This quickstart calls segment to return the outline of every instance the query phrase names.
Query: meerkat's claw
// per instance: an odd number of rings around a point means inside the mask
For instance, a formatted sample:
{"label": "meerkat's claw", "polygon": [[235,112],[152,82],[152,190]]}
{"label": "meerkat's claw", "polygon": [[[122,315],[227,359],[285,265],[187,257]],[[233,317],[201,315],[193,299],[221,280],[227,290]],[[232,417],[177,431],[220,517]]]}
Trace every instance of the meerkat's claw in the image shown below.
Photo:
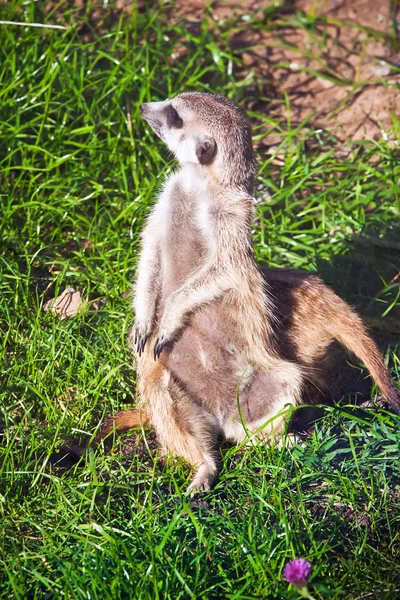
{"label": "meerkat's claw", "polygon": [[148,338],[148,336],[144,337],[142,337],[138,336],[136,341],[136,335],[135,338],[136,349],[139,356],[139,358],[142,354]]}
{"label": "meerkat's claw", "polygon": [[143,354],[146,343],[150,336],[150,327],[146,321],[140,321],[135,323],[135,324],[130,335],[133,340],[134,346],[139,357]]}
{"label": "meerkat's claw", "polygon": [[167,338],[166,340],[164,335],[161,336],[161,337],[156,340],[154,347],[154,360],[155,360],[160,357],[161,353],[164,349],[168,342]]}
{"label": "meerkat's claw", "polygon": [[157,354],[158,344],[159,338],[157,338],[157,339],[154,346],[154,362],[157,358]]}

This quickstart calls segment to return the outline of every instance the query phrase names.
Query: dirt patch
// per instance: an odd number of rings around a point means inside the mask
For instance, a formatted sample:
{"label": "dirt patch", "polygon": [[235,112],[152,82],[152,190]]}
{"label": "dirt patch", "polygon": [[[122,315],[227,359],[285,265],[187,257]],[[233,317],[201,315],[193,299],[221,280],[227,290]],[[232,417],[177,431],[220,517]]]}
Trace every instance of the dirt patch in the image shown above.
{"label": "dirt patch", "polygon": [[[391,115],[400,113],[400,54],[394,47],[400,23],[389,2],[373,3],[368,0],[296,0],[285,2],[279,12],[271,16],[274,0],[235,2],[231,0],[220,0],[213,4],[210,13],[217,27],[223,25],[224,20],[234,21],[234,32],[228,41],[236,54],[242,58],[244,66],[236,71],[238,82],[252,75],[255,84],[247,90],[252,97],[246,102],[249,108],[281,120],[287,117],[287,107],[282,101],[286,94],[289,100],[292,125],[296,126],[306,120],[314,127],[329,130],[343,142],[357,139],[389,137],[393,124]],[[183,17],[189,27],[204,18],[208,2],[201,0],[177,0],[176,12]],[[258,18],[261,27],[249,26],[247,15]]]}

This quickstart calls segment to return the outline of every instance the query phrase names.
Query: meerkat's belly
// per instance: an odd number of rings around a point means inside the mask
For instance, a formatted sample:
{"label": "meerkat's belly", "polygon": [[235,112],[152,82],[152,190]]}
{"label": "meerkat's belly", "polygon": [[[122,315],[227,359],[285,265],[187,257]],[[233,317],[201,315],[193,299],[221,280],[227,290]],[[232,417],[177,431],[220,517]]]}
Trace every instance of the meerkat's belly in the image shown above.
{"label": "meerkat's belly", "polygon": [[243,344],[237,331],[237,326],[231,318],[228,311],[221,302],[216,302],[199,310],[174,344],[170,350],[165,353],[164,359],[169,370],[196,402],[200,403],[212,412],[227,408],[227,404],[235,405],[236,389],[242,374],[240,370],[246,371],[246,366],[242,357]]}
{"label": "meerkat's belly", "polygon": [[164,363],[177,381],[194,402],[205,408],[214,418],[225,438],[238,442],[246,438],[249,432],[259,431],[265,434],[278,429],[282,424],[281,414],[291,405],[297,404],[300,390],[301,373],[298,367],[293,363],[277,358],[275,364],[268,369],[255,365],[251,360],[251,355],[235,321],[231,316],[229,307],[221,300],[200,310],[163,358]]}
{"label": "meerkat's belly", "polygon": [[[271,411],[279,411],[289,395],[285,391],[285,375],[277,378],[272,369],[266,370],[254,364],[251,347],[243,334],[242,327],[250,315],[240,313],[239,303],[232,304],[234,298],[223,297],[196,309],[170,348],[166,347],[163,351],[161,359],[174,378],[195,403],[206,409],[209,414],[213,415],[220,430],[227,438],[239,441],[245,437],[246,431],[241,422],[242,418],[251,430],[258,429],[260,424],[272,416]],[[205,265],[210,251],[204,231],[198,227],[193,206],[188,202],[176,205],[171,215],[167,236],[161,246],[162,268],[163,272],[161,296],[157,319],[160,324],[167,300],[175,291],[187,282],[197,269]]]}
{"label": "meerkat's belly", "polygon": [[222,300],[202,309],[195,317],[164,357],[165,364],[183,388],[192,398],[194,402],[206,408],[209,413],[213,414],[223,434],[228,438],[239,442],[246,434],[241,422],[242,418],[251,430],[259,428],[260,423],[272,416],[271,411],[279,411],[287,397],[284,380],[287,375],[283,372],[279,375],[272,370],[268,372],[261,370],[251,363],[246,342],[241,336],[237,325],[230,315],[229,307],[225,306]]}

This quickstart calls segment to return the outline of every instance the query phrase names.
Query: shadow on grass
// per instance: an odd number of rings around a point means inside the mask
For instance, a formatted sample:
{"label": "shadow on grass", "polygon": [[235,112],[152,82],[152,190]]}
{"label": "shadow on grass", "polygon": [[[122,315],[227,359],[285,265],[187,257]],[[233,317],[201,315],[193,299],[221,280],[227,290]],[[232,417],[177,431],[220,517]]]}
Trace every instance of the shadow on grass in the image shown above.
{"label": "shadow on grass", "polygon": [[[388,227],[385,223],[385,230],[389,230],[384,237],[380,237],[379,226],[370,227],[364,234],[353,238],[347,242],[348,251],[345,255],[333,256],[329,261],[317,258],[317,268],[322,279],[330,286],[344,299],[357,309],[360,313],[382,337],[382,342],[386,339],[388,343],[400,343],[400,301],[398,297],[400,290],[400,221],[395,221]],[[387,323],[379,318],[385,315]]]}

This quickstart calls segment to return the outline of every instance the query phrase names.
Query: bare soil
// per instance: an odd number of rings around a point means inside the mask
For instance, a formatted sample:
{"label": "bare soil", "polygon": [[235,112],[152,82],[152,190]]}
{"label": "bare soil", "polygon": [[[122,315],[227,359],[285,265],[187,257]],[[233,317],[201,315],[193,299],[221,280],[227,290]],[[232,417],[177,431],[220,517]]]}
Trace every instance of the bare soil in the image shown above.
{"label": "bare soil", "polygon": [[[274,117],[285,117],[286,108],[282,102],[285,93],[289,97],[293,125],[302,123],[308,116],[310,125],[331,131],[339,140],[346,141],[357,139],[386,137],[393,126],[391,115],[400,113],[400,53],[393,42],[400,28],[396,8],[390,9],[389,1],[376,2],[369,0],[288,0],[281,11],[281,26],[273,31],[251,28],[246,24],[246,15],[252,14],[262,19],[265,9],[274,6],[274,0],[218,0],[208,9],[217,25],[226,19],[235,20],[236,30],[229,41],[236,54],[242,57],[245,67],[236,73],[239,81],[253,71],[256,82],[254,100],[249,105]],[[204,17],[209,2],[202,0],[177,0],[175,9],[192,27]],[[307,17],[316,18],[315,24],[309,28],[284,25],[285,18],[297,15],[301,18]],[[261,100],[256,96],[261,84],[267,97],[269,101]],[[324,32],[324,38],[314,33],[313,26]],[[277,103],[270,99],[275,96]]]}
{"label": "bare soil", "polygon": [[[232,31],[229,44],[236,56],[242,58],[243,66],[235,68],[235,77],[239,83],[251,74],[253,84],[246,88],[246,109],[254,109],[280,121],[287,119],[287,109],[283,100],[287,94],[289,100],[291,124],[295,126],[307,120],[308,126],[328,130],[341,142],[350,142],[354,140],[388,138],[392,144],[397,144],[396,136],[391,133],[393,127],[392,114],[400,114],[400,47],[398,37],[400,30],[400,4],[398,0],[286,0],[279,9],[279,3],[271,0],[176,0],[163,3],[170,22],[183,21],[186,27],[195,33],[204,18],[208,18],[216,34],[228,23]],[[117,19],[121,12],[132,13],[133,5],[132,0],[112,0],[88,11],[84,0],[68,0],[76,7],[76,16],[85,14],[92,27],[82,37],[91,37],[105,25],[103,18],[106,12]],[[45,5],[46,14],[52,14],[52,21],[63,23],[63,12],[58,2],[50,0]],[[248,16],[259,18],[263,25],[276,24],[272,29],[249,25]],[[189,50],[183,45],[176,50],[175,61]],[[143,10],[146,0],[136,0],[135,10]],[[155,10],[159,8],[159,3],[153,0]],[[271,17],[274,7],[277,14]]]}

